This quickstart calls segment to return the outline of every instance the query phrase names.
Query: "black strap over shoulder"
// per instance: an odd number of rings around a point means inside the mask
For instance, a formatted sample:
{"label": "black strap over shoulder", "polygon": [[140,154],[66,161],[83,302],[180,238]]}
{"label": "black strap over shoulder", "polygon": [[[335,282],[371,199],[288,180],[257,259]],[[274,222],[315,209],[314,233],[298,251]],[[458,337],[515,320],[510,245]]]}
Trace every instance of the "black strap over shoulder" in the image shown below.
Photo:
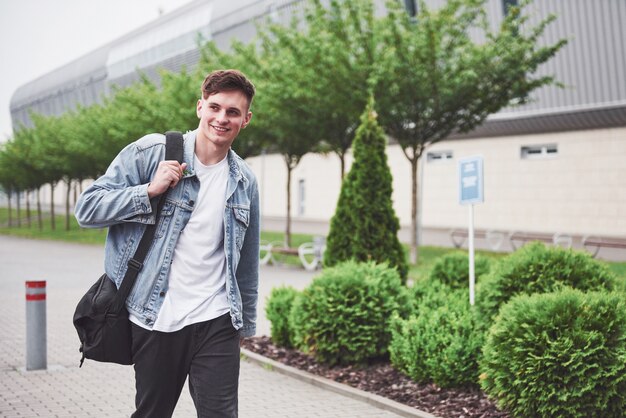
{"label": "black strap over shoulder", "polygon": [[183,162],[183,155],[184,151],[183,142],[183,136],[181,132],[175,131],[169,131],[165,133],[166,137],[166,147],[165,160],[175,160],[182,164]]}
{"label": "black strap over shoulder", "polygon": [[[113,313],[117,313],[121,311],[129,294],[133,287],[139,272],[143,266],[143,262],[152,244],[156,230],[156,227],[165,199],[167,192],[157,198],[157,207],[154,224],[147,225],[141,240],[135,253],[128,263],[128,268],[116,296],[115,302],[110,307],[109,312]],[[165,160],[175,160],[182,164],[184,157],[184,151],[183,136],[181,132],[175,131],[168,131],[166,134],[166,143]]]}

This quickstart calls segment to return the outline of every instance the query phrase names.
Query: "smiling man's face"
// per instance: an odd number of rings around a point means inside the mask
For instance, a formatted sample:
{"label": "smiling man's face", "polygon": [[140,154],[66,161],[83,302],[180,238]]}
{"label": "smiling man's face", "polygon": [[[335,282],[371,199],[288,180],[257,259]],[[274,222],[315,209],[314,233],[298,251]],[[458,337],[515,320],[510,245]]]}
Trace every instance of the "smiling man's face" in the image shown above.
{"label": "smiling man's face", "polygon": [[200,119],[197,136],[198,140],[211,142],[218,149],[229,148],[239,133],[250,121],[252,114],[249,110],[249,104],[245,95],[241,91],[224,91],[210,95],[208,98],[198,100],[197,109],[197,115]]}

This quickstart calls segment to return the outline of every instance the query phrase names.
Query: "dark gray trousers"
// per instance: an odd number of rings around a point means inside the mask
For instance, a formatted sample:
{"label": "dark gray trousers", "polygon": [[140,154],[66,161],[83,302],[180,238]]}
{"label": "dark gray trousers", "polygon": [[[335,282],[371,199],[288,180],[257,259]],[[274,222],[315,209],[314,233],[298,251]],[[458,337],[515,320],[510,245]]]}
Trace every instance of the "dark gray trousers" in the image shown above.
{"label": "dark gray trousers", "polygon": [[199,418],[219,417],[228,418],[236,418],[238,413],[238,385],[240,361],[239,335],[232,325],[229,313],[212,320],[191,325],[172,333],[148,331],[132,323],[132,346],[136,385],[136,411],[132,414],[132,418],[168,418],[172,415],[187,377],[189,377],[189,389]]}

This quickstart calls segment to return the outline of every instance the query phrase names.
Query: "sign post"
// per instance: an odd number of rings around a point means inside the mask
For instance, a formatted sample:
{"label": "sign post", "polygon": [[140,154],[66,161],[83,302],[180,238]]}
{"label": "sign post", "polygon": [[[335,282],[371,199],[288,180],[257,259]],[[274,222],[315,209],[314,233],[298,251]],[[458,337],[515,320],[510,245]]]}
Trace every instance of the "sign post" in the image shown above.
{"label": "sign post", "polygon": [[469,257],[469,294],[470,304],[474,306],[475,298],[475,274],[474,251],[474,204],[484,202],[483,189],[483,158],[478,156],[465,158],[460,159],[458,163],[459,185],[459,201],[461,205],[469,205],[468,247]]}

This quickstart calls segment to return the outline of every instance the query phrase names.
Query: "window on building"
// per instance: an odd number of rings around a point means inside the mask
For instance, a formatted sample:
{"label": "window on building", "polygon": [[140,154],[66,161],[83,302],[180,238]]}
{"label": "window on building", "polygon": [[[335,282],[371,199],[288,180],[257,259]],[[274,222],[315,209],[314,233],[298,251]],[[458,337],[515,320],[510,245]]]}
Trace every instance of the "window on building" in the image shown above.
{"label": "window on building", "polygon": [[410,17],[416,17],[418,8],[417,9],[417,4],[416,0],[404,0],[405,7]]}
{"label": "window on building", "polygon": [[556,156],[558,153],[558,148],[556,144],[543,144],[545,145],[522,146],[521,149],[521,159],[533,159],[548,158]]}
{"label": "window on building", "polygon": [[278,23],[280,20],[280,18],[277,6],[276,6],[275,2],[272,2],[268,5],[267,10],[267,15],[272,23]]}
{"label": "window on building", "polygon": [[300,179],[298,185],[298,215],[302,216],[303,215],[305,214],[305,181],[304,179]]}
{"label": "window on building", "polygon": [[451,151],[433,151],[427,153],[427,162],[430,163],[447,161],[451,161],[453,158],[453,152]]}
{"label": "window on building", "polygon": [[518,4],[518,0],[502,0],[503,10],[504,16],[507,16],[510,8],[512,7],[516,7],[520,4]]}

